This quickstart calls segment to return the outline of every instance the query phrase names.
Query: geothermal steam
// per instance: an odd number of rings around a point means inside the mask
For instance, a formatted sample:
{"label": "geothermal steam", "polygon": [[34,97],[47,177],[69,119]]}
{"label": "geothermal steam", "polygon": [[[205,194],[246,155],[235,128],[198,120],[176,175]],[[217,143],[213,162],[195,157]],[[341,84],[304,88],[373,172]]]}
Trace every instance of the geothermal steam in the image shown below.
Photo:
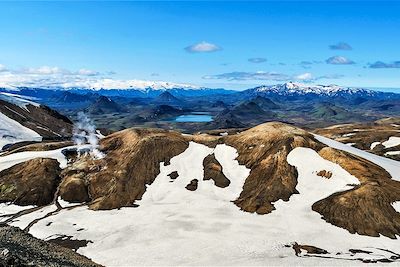
{"label": "geothermal steam", "polygon": [[[92,121],[87,117],[85,113],[79,111],[78,116],[78,121],[74,124],[73,139],[76,145],[80,146],[89,142],[90,146],[90,154],[96,159],[100,159],[104,157],[104,154],[98,150],[98,142],[99,138],[96,134],[96,128]],[[78,151],[79,154],[79,148]]]}

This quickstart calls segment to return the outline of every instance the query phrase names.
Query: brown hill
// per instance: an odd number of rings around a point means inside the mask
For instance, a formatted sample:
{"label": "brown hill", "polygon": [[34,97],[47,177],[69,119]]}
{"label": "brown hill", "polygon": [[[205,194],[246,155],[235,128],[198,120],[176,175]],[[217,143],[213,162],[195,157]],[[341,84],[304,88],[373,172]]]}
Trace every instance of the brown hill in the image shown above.
{"label": "brown hill", "polygon": [[[388,172],[382,168],[362,158],[328,147],[317,140],[307,131],[281,123],[271,122],[243,131],[221,136],[204,134],[192,135],[183,135],[177,132],[157,129],[129,129],[110,135],[100,141],[100,149],[106,156],[102,159],[94,159],[90,157],[79,157],[59,174],[62,180],[57,191],[63,199],[72,202],[86,202],[92,210],[120,208],[126,206],[131,206],[145,194],[147,187],[151,185],[160,172],[160,162],[167,166],[171,158],[184,152],[192,140],[214,148],[217,144],[225,144],[237,149],[239,163],[250,169],[250,174],[246,179],[239,197],[233,202],[243,210],[266,216],[275,209],[274,203],[279,200],[288,201],[293,194],[297,194],[298,174],[296,168],[288,163],[287,156],[294,148],[305,147],[314,150],[325,159],[338,164],[345,170],[356,177],[361,183],[349,190],[335,193],[314,203],[312,209],[321,214],[327,222],[346,229],[352,233],[374,236],[381,234],[393,238],[400,233],[400,214],[395,211],[391,204],[400,200],[400,182],[393,180]],[[221,165],[211,153],[203,160],[204,172],[204,179],[212,179],[216,187],[228,187],[230,182],[225,176]],[[17,165],[7,170],[10,174],[20,172],[22,167],[29,168],[25,165]],[[318,179],[329,179],[333,174],[320,174]],[[190,190],[197,188],[197,181],[191,181]],[[179,173],[171,174],[175,179],[179,179]],[[36,186],[28,181],[26,187]],[[30,172],[23,172],[26,176]]]}

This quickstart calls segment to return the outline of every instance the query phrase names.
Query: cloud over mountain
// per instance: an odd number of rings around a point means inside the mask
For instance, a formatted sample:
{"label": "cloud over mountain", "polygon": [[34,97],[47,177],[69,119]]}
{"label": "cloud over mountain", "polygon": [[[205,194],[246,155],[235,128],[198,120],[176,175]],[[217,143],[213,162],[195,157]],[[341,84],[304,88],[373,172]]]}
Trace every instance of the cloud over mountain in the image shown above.
{"label": "cloud over mountain", "polygon": [[193,89],[199,87],[187,84],[181,84],[159,81],[148,81],[132,79],[130,80],[121,80],[110,78],[110,75],[116,74],[113,72],[109,72],[103,73],[96,71],[85,69],[80,69],[76,71],[72,71],[58,67],[54,67],[44,66],[36,68],[26,68],[15,70],[9,69],[2,65],[1,64],[0,73],[0,87],[8,88],[23,87],[52,88],[73,88],[114,89],[128,89],[132,88],[137,89],[153,88],[157,89],[166,88],[189,88]]}
{"label": "cloud over mountain", "polygon": [[211,52],[215,52],[221,50],[222,50],[222,48],[214,44],[203,41],[202,42],[191,45],[185,48],[186,51],[192,53],[198,53]]}

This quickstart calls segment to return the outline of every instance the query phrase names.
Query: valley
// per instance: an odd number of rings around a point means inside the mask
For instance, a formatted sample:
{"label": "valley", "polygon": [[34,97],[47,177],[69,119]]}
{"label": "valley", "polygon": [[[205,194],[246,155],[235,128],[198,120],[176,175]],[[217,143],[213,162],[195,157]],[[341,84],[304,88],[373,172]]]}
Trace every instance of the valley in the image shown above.
{"label": "valley", "polygon": [[[400,134],[398,118],[390,117],[395,111],[386,111],[368,116],[373,109],[352,108],[353,95],[348,99],[328,102],[329,95],[296,95],[285,100],[278,95],[259,95],[228,92],[224,95],[178,97],[166,90],[153,97],[131,98],[93,93],[84,96],[68,91],[44,91],[41,98],[34,98],[21,92],[3,93],[1,113],[6,118],[1,120],[3,147],[0,157],[0,221],[7,227],[17,227],[32,235],[20,238],[35,238],[56,244],[49,251],[67,247],[86,257],[72,256],[68,260],[81,262],[84,266],[94,266],[95,262],[106,266],[125,265],[133,262],[139,265],[212,265],[217,264],[240,265],[334,265],[391,262],[395,264],[400,260],[397,238],[400,234],[400,183],[399,142]],[[8,260],[26,261],[26,254],[12,250]],[[11,137],[14,128],[28,134]],[[54,95],[63,95],[62,100],[55,101]],[[34,247],[30,247],[33,253],[42,253]],[[380,96],[389,98],[398,97],[391,95]],[[52,98],[44,96],[51,92]]]}

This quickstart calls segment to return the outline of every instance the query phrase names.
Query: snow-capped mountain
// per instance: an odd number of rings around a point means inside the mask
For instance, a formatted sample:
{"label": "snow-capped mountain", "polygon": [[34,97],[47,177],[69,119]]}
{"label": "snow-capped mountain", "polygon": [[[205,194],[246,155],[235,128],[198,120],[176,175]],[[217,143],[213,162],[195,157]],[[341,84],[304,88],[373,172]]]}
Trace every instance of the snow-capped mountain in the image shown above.
{"label": "snow-capped mountain", "polygon": [[72,131],[72,122],[66,117],[51,109],[36,102],[38,100],[32,97],[9,93],[0,92],[0,152],[3,146],[25,141],[42,141],[42,138],[61,138],[65,136],[70,136]]}
{"label": "snow-capped mountain", "polygon": [[395,96],[399,97],[397,94],[380,92],[367,89],[360,88],[346,87],[335,85],[311,85],[299,83],[291,82],[286,82],[288,83],[273,85],[266,85],[260,86],[244,91],[245,93],[255,95],[262,95],[269,96],[273,95],[280,96],[302,96],[337,97],[384,97],[391,97]]}

